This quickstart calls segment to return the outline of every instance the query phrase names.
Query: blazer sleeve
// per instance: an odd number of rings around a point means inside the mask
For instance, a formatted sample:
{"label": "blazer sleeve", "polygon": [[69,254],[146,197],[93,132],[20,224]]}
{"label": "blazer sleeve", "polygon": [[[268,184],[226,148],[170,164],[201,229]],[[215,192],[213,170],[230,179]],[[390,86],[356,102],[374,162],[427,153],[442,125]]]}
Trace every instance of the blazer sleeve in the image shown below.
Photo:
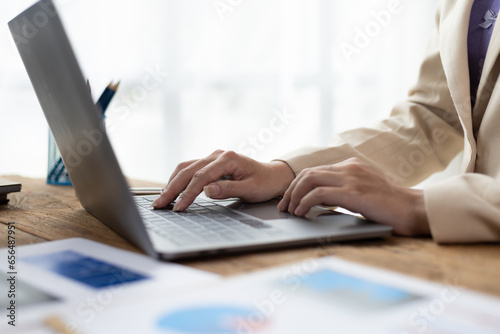
{"label": "blazer sleeve", "polygon": [[500,183],[490,176],[477,173],[465,173],[427,186],[424,190],[424,199],[432,235],[434,240],[439,243],[490,242],[500,240]]}
{"label": "blazer sleeve", "polygon": [[426,54],[421,66],[417,83],[409,92],[408,98],[395,106],[388,118],[369,127],[354,129],[335,135],[327,147],[304,147],[287,154],[279,159],[286,162],[296,174],[306,168],[337,163],[351,157],[357,157],[366,162],[377,167],[394,180],[406,186],[412,186],[424,180],[432,174],[445,168],[450,162],[464,147],[463,130],[452,100],[441,61],[439,50],[439,23],[440,11],[438,7],[436,18],[437,26],[427,47]]}
{"label": "blazer sleeve", "polygon": [[464,148],[464,139],[462,127],[451,97],[441,60],[439,50],[439,29],[440,11],[438,7],[436,18],[436,28],[428,45],[416,85],[409,92],[408,98],[395,106],[388,118],[369,127],[354,129],[335,135],[327,147],[303,147],[277,159],[286,162],[296,174],[308,167],[338,163],[350,157],[356,157],[378,168],[400,184],[412,186],[422,181],[432,174],[445,168],[450,162]]}

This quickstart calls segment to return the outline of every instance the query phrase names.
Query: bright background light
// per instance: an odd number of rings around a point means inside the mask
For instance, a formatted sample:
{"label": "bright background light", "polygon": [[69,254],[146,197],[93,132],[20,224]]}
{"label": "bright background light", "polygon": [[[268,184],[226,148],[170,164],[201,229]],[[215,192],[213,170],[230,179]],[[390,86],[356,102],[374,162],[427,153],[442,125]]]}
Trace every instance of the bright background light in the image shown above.
{"label": "bright background light", "polygon": [[[237,150],[264,161],[277,157],[297,147],[307,145],[326,145],[334,132],[369,124],[388,115],[393,105],[404,97],[416,79],[419,65],[434,25],[434,0],[400,1],[400,13],[391,16],[388,23],[372,31],[369,43],[348,60],[341,49],[342,45],[354,45],[357,31],[374,27],[375,13],[387,9],[394,0],[157,0],[55,0],[85,75],[89,78],[95,99],[111,80],[121,80],[121,86],[107,113],[108,132],[123,170],[128,177],[165,182],[178,162],[204,156],[219,148]],[[34,1],[4,0],[0,5],[0,175],[11,174],[38,177],[46,176],[48,128],[19,56],[8,31],[7,22]],[[275,123],[276,112],[294,115],[288,122]],[[223,4],[231,9],[220,13],[215,5]],[[156,72],[156,81],[151,80],[151,72]]]}

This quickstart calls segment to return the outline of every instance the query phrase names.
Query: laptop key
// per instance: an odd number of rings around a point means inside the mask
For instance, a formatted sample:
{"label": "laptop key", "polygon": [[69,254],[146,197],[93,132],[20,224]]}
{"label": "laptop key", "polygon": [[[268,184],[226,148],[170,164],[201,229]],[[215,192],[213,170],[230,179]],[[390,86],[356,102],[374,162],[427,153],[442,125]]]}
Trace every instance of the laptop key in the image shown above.
{"label": "laptop key", "polygon": [[[251,240],[264,235],[270,235],[270,232],[278,232],[280,231],[267,224],[255,219],[248,218],[221,206],[208,202],[194,203],[185,212],[173,212],[170,208],[158,210],[152,209],[148,201],[137,201],[137,205],[143,210],[140,210],[142,218],[147,222],[146,227],[150,230],[178,245],[235,241]],[[262,234],[265,229],[266,233]]]}

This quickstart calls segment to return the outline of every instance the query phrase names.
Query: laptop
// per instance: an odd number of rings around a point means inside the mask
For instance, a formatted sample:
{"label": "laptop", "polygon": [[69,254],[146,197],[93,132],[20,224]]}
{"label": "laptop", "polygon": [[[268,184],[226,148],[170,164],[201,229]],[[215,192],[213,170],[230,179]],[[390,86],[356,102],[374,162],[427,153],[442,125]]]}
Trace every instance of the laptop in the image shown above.
{"label": "laptop", "polygon": [[68,172],[76,193],[83,207],[92,215],[148,254],[156,258],[168,260],[229,253],[360,239],[383,237],[391,234],[391,228],[349,215],[318,208],[305,219],[277,211],[277,199],[265,203],[249,204],[237,200],[215,201],[200,198],[184,212],[174,212],[170,209],[154,210],[149,206],[156,196],[132,196],[105,131],[103,121],[96,109],[90,93],[53,1],[49,0],[40,0],[9,22],[10,30]]}

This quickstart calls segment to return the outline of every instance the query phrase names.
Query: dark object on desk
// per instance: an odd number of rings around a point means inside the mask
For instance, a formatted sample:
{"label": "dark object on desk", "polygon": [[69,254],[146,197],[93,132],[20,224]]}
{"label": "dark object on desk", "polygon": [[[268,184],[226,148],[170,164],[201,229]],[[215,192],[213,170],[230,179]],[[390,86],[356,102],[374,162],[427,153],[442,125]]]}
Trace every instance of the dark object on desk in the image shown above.
{"label": "dark object on desk", "polygon": [[19,192],[21,189],[21,183],[11,181],[1,178],[0,179],[0,204],[4,204],[8,203],[7,194],[10,193],[15,192]]}

